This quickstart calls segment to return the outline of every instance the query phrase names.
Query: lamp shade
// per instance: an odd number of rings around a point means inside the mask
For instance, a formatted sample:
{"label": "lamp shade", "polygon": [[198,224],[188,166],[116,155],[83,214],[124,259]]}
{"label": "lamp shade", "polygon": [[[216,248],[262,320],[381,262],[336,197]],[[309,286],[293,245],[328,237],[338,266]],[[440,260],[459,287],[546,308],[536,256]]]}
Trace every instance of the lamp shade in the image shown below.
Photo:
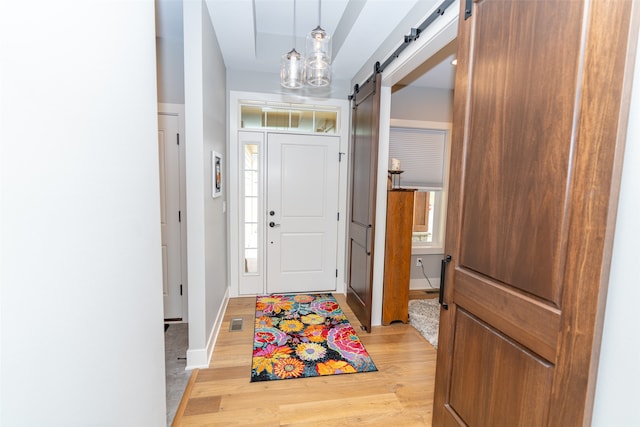
{"label": "lamp shade", "polygon": [[294,49],[282,56],[280,74],[281,85],[286,88],[293,89],[297,89],[303,86],[305,79],[305,58],[298,52]]}
{"label": "lamp shade", "polygon": [[306,50],[307,56],[321,56],[323,60],[330,64],[331,62],[331,36],[323,29],[319,25],[309,33],[306,38]]}
{"label": "lamp shade", "polygon": [[306,65],[306,80],[309,85],[319,87],[329,85],[331,81],[331,37],[319,26],[318,26],[308,34],[306,38],[306,54],[307,58]]}

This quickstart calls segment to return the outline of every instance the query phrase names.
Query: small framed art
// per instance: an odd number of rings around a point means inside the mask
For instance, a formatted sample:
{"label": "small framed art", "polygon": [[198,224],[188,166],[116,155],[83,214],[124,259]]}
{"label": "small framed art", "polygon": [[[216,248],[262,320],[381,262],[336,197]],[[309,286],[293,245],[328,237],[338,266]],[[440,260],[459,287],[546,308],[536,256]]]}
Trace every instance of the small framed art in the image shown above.
{"label": "small framed art", "polygon": [[211,160],[212,164],[212,197],[216,198],[222,195],[222,155],[212,150]]}

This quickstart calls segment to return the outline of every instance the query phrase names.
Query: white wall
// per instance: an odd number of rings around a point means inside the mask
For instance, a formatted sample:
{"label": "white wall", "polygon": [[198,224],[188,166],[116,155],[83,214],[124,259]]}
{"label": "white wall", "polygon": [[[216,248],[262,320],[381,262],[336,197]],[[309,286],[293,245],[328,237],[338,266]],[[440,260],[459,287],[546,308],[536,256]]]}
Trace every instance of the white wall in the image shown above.
{"label": "white wall", "polygon": [[165,424],[165,394],[160,241],[156,93],[153,1],[85,1],[58,1],[2,2],[0,7],[1,107],[2,142],[1,179],[1,297],[0,424],[8,426],[160,426]]}
{"label": "white wall", "polygon": [[[203,17],[203,93],[204,134],[205,230],[206,292],[206,324],[209,331],[213,326],[228,288],[227,271],[227,258],[228,254],[227,241],[226,201],[228,192],[226,164],[228,157],[226,153],[227,118],[226,97],[226,72],[224,62],[206,5]],[[212,174],[211,151],[215,151],[222,155],[223,165],[222,179],[223,187],[222,195],[216,198],[212,198]]]}
{"label": "white wall", "polygon": [[227,75],[227,85],[228,91],[239,91],[278,94],[282,94],[286,97],[290,96],[294,98],[299,98],[303,102],[313,102],[313,98],[326,98],[347,99],[347,96],[353,92],[353,87],[350,86],[349,81],[333,79],[330,87],[320,88],[311,88],[306,86],[297,90],[290,90],[283,88],[280,84],[279,70],[273,70],[273,72],[267,72],[257,73],[239,70],[231,70]]}
{"label": "white wall", "polygon": [[166,38],[156,38],[157,66],[157,72],[158,82],[157,86],[158,96],[158,102],[178,104],[184,104],[185,100],[184,87],[184,43],[182,39]]}
{"label": "white wall", "polygon": [[453,106],[453,90],[421,87],[414,87],[408,86],[393,93],[391,104],[391,118],[396,119],[426,121],[441,122],[452,122]]}
{"label": "white wall", "polygon": [[[593,417],[593,426],[599,427],[618,426],[640,426],[640,413],[638,384],[640,384],[640,325],[637,316],[637,304],[640,299],[640,289],[638,282],[637,266],[639,257],[638,242],[640,242],[640,223],[637,218],[640,207],[637,186],[640,181],[640,125],[637,119],[640,115],[640,61],[636,57],[636,63],[626,146],[618,211],[603,335]],[[640,48],[636,54],[640,57]]]}
{"label": "white wall", "polygon": [[187,353],[187,368],[206,367],[213,347],[215,322],[222,314],[227,290],[226,233],[226,217],[223,211],[224,195],[213,200],[211,196],[211,150],[215,150],[224,155],[226,143],[226,81],[225,70],[217,40],[213,31],[205,4],[202,0],[190,0],[184,2],[185,78],[187,236],[189,296],[189,349]]}
{"label": "white wall", "polygon": [[154,0],[156,8],[156,41],[158,102],[162,103],[183,104],[185,99],[184,88],[184,49],[183,26],[183,11],[182,0]]}

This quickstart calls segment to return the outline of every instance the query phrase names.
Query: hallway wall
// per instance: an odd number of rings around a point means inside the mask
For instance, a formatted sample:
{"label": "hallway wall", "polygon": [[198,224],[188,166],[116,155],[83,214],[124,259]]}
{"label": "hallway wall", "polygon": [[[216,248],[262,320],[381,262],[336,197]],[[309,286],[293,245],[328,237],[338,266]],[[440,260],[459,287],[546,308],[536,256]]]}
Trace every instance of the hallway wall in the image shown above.
{"label": "hallway wall", "polygon": [[[184,104],[185,100],[184,77],[184,50],[183,23],[183,10],[182,1],[165,1],[155,0],[156,12],[156,39],[157,73],[158,103]],[[168,28],[175,29],[171,32]]]}
{"label": "hallway wall", "polygon": [[160,247],[156,89],[153,2],[65,1],[64,14],[58,1],[0,2],[1,112],[1,198],[0,399],[0,424],[4,426],[165,426],[165,398],[162,287]]}
{"label": "hallway wall", "polygon": [[391,111],[391,118],[395,119],[452,123],[453,107],[453,91],[446,89],[408,86],[397,91],[392,94]]}
{"label": "hallway wall", "polygon": [[[158,101],[162,103],[184,104],[185,97],[184,92],[184,73],[183,62],[184,52],[182,39],[178,40],[165,38],[156,38],[157,53]],[[174,84],[174,82],[179,82],[179,84]]]}
{"label": "hallway wall", "polygon": [[[184,2],[185,79],[186,173],[188,281],[189,285],[189,349],[187,353],[187,368],[207,367],[213,346],[215,325],[224,308],[225,297],[228,291],[227,270],[227,219],[225,210],[226,202],[226,136],[226,71],[218,43],[204,1]],[[221,197],[212,199],[212,176],[211,153],[212,149],[223,155],[223,193]]]}

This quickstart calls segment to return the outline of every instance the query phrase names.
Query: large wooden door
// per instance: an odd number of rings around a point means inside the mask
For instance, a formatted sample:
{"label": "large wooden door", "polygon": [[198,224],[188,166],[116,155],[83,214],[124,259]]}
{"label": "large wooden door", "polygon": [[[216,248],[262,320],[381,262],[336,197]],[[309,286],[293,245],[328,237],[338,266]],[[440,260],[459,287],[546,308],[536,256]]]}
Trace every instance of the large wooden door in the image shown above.
{"label": "large wooden door", "polygon": [[336,287],[336,263],[338,196],[339,138],[330,136],[283,134],[268,134],[267,197],[267,293],[335,291]]}
{"label": "large wooden door", "polygon": [[591,413],[619,178],[619,166],[626,122],[627,49],[630,41],[631,1],[563,1],[484,1],[473,2],[472,16],[465,20],[461,1],[450,187],[445,250],[452,260],[446,265],[434,405],[434,426],[588,426]]}
{"label": "large wooden door", "polygon": [[375,73],[362,87],[355,89],[352,100],[350,195],[348,250],[349,255],[348,274],[347,302],[368,333],[371,329],[373,258],[373,245],[375,234],[375,212],[377,176],[381,77]]}

